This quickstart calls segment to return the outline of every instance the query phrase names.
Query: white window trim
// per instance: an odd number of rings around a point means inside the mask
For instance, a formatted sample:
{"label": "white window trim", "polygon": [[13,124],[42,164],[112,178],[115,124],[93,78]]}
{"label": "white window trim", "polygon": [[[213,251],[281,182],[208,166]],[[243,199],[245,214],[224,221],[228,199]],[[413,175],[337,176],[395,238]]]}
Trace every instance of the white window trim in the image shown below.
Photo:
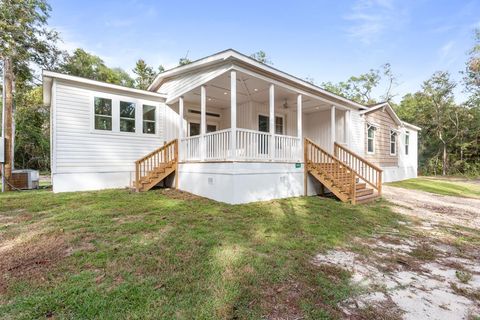
{"label": "white window trim", "polygon": [[[94,95],[92,99],[91,107],[92,117],[91,122],[92,128],[95,132],[102,133],[109,133],[114,132],[115,119],[114,108],[115,110],[114,103],[115,102],[113,98],[105,95]],[[95,126],[95,118],[97,115],[95,112],[95,98],[99,98],[109,100],[111,101],[111,116],[110,114],[112,130],[106,130],[96,129]],[[99,116],[107,117],[109,116],[100,115]]]}
{"label": "white window trim", "polygon": [[[137,103],[132,101],[128,101],[125,99],[119,99],[119,114],[118,112],[119,121],[118,119],[119,125],[119,132],[124,133],[136,133],[137,131],[137,117],[138,113],[137,108],[138,110],[138,105]],[[133,103],[135,109],[134,118],[121,117],[120,112],[120,103],[122,102],[129,103]],[[120,125],[122,118],[123,120],[132,121],[132,119],[135,123],[135,130],[134,132],[126,131],[121,131],[121,127]],[[113,101],[112,103],[112,110],[113,108]],[[142,107],[143,109],[143,104]],[[143,119],[143,114],[142,117]]]}
{"label": "white window trim", "polygon": [[[187,123],[187,137],[190,137],[190,125],[191,123],[201,125],[200,121],[196,121],[196,119],[192,120],[188,120]],[[218,123],[212,122],[207,121],[207,126],[215,126],[215,131],[218,131],[219,125]],[[200,136],[200,133],[199,135],[196,136]]]}
{"label": "white window trim", "polygon": [[[132,136],[136,136],[158,138],[160,129],[159,124],[160,120],[159,116],[161,104],[159,102],[126,96],[118,95],[95,91],[90,91],[90,133],[105,135]],[[95,129],[95,97],[108,99],[112,100],[112,130],[103,130]],[[135,112],[135,124],[136,129],[135,132],[124,132],[120,131],[120,101],[131,102],[136,104]],[[143,133],[143,104],[155,106],[155,134]],[[141,108],[137,107],[141,105]]]}
{"label": "white window trim", "polygon": [[[275,114],[275,118],[277,117],[282,118],[283,127],[282,128],[282,132],[283,133],[279,134],[274,133],[277,135],[286,135],[286,118],[284,114]],[[258,113],[256,119],[257,127],[257,131],[260,131],[259,124],[259,116],[264,116],[268,118],[269,118],[269,115],[267,114],[262,113]],[[275,122],[274,123],[275,125]]]}
{"label": "white window trim", "polygon": [[[397,146],[398,136],[398,132],[395,130],[391,129],[390,131],[389,144],[389,151],[391,156],[396,156],[397,154],[397,150],[398,144]],[[395,138],[394,141],[395,146],[394,150],[395,152],[393,153],[391,152],[392,148],[392,136],[393,134]]]}
{"label": "white window trim", "polygon": [[[375,144],[376,140],[376,129],[377,131],[378,127],[372,124],[368,123],[367,124],[366,140],[366,142],[367,140],[366,147],[367,151],[366,149],[367,154],[371,155],[375,154],[376,148]],[[373,140],[373,151],[369,151],[368,144],[368,140],[371,139]],[[373,138],[369,138],[368,134],[368,130],[371,128],[369,127],[373,128]]]}
{"label": "white window trim", "polygon": [[[139,112],[141,115],[141,124],[140,133],[143,135],[152,136],[156,136],[158,133],[158,114],[159,106],[155,104],[150,104],[147,102],[143,102],[141,105],[141,109]],[[155,107],[154,112],[154,120],[144,120],[143,117],[143,113],[144,105],[152,106]],[[144,122],[155,122],[154,133],[145,133],[143,132],[143,128]]]}

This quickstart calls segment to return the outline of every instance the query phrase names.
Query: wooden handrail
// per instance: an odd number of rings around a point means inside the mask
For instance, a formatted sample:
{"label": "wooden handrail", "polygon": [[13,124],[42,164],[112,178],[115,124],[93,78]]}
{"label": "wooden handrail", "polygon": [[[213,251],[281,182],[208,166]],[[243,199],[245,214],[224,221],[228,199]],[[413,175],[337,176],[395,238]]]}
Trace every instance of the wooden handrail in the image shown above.
{"label": "wooden handrail", "polygon": [[[336,187],[338,188],[351,199],[352,203],[355,203],[356,185],[357,174],[352,168],[342,161],[319,146],[309,139],[305,137],[304,151],[305,155],[306,169],[315,169],[335,183]],[[329,165],[334,165],[332,166],[329,170]]]}
{"label": "wooden handrail", "polygon": [[142,178],[146,177],[153,171],[162,165],[165,165],[174,163],[178,163],[178,138],[171,141],[156,149],[145,156],[135,161],[135,186],[138,192],[140,188]]}
{"label": "wooden handrail", "polygon": [[382,188],[382,176],[383,170],[379,167],[357,154],[343,146],[335,142],[334,145],[334,153],[337,158],[348,165],[355,171],[357,175],[367,183],[377,190],[379,194],[381,194]]}
{"label": "wooden handrail", "polygon": [[178,140],[176,139],[173,140],[156,149],[139,159],[134,162],[139,163],[142,161],[163,150],[167,147],[168,147],[173,144],[178,144]]}

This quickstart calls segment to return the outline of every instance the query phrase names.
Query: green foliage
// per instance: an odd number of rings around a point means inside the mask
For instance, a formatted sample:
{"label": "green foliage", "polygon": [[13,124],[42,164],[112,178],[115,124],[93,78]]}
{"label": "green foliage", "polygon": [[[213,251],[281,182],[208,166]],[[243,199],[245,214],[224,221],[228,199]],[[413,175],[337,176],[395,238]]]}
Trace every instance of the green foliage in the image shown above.
{"label": "green foliage", "polygon": [[474,183],[470,183],[464,179],[459,179],[456,181],[452,178],[447,180],[442,178],[425,178],[419,178],[411,179],[389,183],[390,185],[407,189],[419,190],[437,194],[461,197],[480,198],[480,185]]}
{"label": "green foliage", "polygon": [[465,91],[471,95],[468,101],[468,105],[472,107],[478,107],[480,104],[480,27],[475,30],[474,40],[475,42],[473,47],[469,53],[469,57],[466,63],[466,69],[463,73],[464,77],[463,79],[465,86]]}
{"label": "green foliage", "polygon": [[136,67],[132,70],[137,76],[135,79],[135,88],[146,90],[153,81],[158,74],[164,71],[164,66],[160,65],[156,73],[153,68],[147,65],[143,59],[139,59],[136,63]]}
{"label": "green foliage", "polygon": [[56,48],[56,42],[58,39],[58,33],[47,28],[47,22],[51,9],[48,3],[44,0],[2,0],[0,3],[0,59],[10,58],[14,65],[14,72],[17,82],[26,81],[30,80],[32,74],[29,63],[33,63],[43,68],[50,68],[54,67],[62,52]]}
{"label": "green foliage", "polygon": [[35,168],[44,171],[49,171],[49,165],[50,150],[49,145],[49,109],[43,105],[42,91],[42,87],[35,87],[20,91],[16,98],[18,103],[15,114],[16,135],[15,136],[15,161],[18,168]]}
{"label": "green foliage", "polygon": [[423,174],[457,174],[480,175],[480,151],[479,147],[480,135],[480,110],[478,106],[459,105],[454,102],[453,90],[456,85],[451,79],[447,72],[436,72],[430,79],[424,82],[422,90],[414,94],[408,94],[404,96],[399,106],[395,106],[397,113],[401,119],[419,126],[423,129],[419,134],[419,159],[420,169]]}
{"label": "green foliage", "polygon": [[180,58],[179,61],[179,66],[183,66],[191,63],[192,61],[186,57],[182,57],[184,58]]}
{"label": "green foliage", "polygon": [[[321,313],[325,319],[336,318],[340,312],[337,304],[356,293],[350,282],[350,274],[339,268],[320,268],[311,263],[312,257],[320,251],[349,246],[353,237],[364,237],[400,226],[398,220],[402,218],[382,202],[364,206],[356,206],[318,197],[303,197],[240,205],[229,205],[183,194],[154,190],[147,193],[131,193],[125,190],[104,190],[106,191],[53,194],[47,191],[0,194],[0,215],[10,223],[0,230],[0,242],[21,243],[14,248],[19,260],[32,250],[35,258],[14,264],[34,273],[33,279],[14,270],[5,273],[0,306],[0,319],[37,319],[49,316],[60,319],[125,319],[258,319],[266,316],[278,306],[287,304],[301,310],[306,319],[316,319]],[[23,241],[26,230],[34,230],[28,239]],[[46,261],[31,269],[31,261]]]}
{"label": "green foliage", "polygon": [[270,65],[273,65],[273,63],[268,56],[263,50],[261,50],[251,54],[250,57],[262,63]]}
{"label": "green foliage", "polygon": [[122,68],[110,68],[106,66],[103,60],[99,57],[91,54],[80,48],[77,48],[72,55],[68,55],[64,62],[60,67],[60,71],[68,74],[83,77],[94,80],[117,84],[129,87],[134,87],[134,81]]}
{"label": "green foliage", "polygon": [[381,70],[377,69],[372,69],[368,72],[357,76],[352,76],[346,81],[335,84],[331,82],[325,82],[320,85],[326,90],[354,101],[363,104],[374,104],[380,101],[373,96],[373,91],[381,85],[384,87],[384,93],[379,97],[381,101],[390,101],[393,97],[392,89],[396,84],[396,78],[392,72],[390,64],[388,63],[381,67]]}

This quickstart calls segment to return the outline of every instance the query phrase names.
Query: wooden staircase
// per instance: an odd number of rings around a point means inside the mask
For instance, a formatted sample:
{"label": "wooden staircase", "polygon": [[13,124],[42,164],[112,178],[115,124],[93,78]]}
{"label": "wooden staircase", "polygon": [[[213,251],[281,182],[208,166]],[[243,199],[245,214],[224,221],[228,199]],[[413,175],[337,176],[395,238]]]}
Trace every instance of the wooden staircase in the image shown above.
{"label": "wooden staircase", "polygon": [[[134,187],[137,192],[148,191],[174,172],[177,172],[178,166],[178,140],[176,139],[167,143],[163,146],[153,151],[135,162],[136,169]],[[176,186],[178,183],[178,177],[175,180]]]}
{"label": "wooden staircase", "polygon": [[356,204],[371,202],[381,196],[381,182],[382,170],[361,157],[355,154],[344,147],[336,144],[334,149],[336,155],[332,155],[308,139],[305,139],[304,147],[305,165],[305,175],[309,174],[319,181],[323,191],[326,187],[338,198],[344,202],[349,202]]}

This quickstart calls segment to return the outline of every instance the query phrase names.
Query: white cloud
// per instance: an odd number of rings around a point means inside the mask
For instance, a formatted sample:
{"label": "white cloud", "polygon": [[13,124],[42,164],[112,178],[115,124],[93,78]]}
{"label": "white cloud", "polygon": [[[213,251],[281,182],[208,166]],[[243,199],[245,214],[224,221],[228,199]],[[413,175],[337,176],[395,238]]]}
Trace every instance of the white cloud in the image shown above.
{"label": "white cloud", "polygon": [[389,29],[394,28],[405,21],[405,11],[398,7],[394,1],[395,0],[357,0],[351,9],[349,14],[345,15],[344,19],[351,22],[351,26],[347,30],[348,35],[354,39],[358,40],[364,44],[369,45],[377,40]]}

